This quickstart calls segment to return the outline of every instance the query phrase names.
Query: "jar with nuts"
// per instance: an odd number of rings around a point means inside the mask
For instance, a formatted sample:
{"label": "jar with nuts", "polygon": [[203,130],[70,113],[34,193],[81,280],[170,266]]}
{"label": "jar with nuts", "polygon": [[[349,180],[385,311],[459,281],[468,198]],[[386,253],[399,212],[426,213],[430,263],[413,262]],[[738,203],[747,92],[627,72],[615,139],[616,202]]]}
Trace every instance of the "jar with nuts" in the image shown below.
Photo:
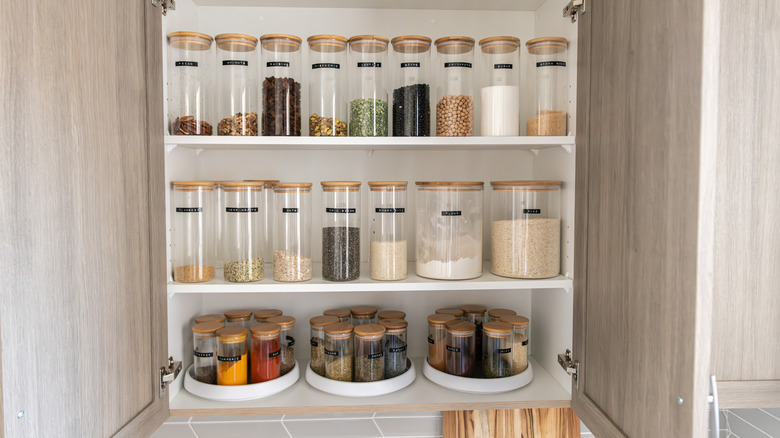
{"label": "jar with nuts", "polygon": [[346,107],[345,103],[347,38],[336,35],[315,35],[308,38],[311,69],[309,75],[309,136],[347,136]]}
{"label": "jar with nuts", "polygon": [[450,36],[437,39],[435,43],[438,52],[440,68],[440,78],[438,87],[436,111],[436,136],[472,136],[474,120],[473,65],[473,52],[475,39],[464,36]]}
{"label": "jar with nuts", "polygon": [[250,35],[238,34],[220,34],[215,37],[217,48],[217,108],[219,120],[217,134],[221,135],[242,136],[254,136],[258,135],[256,64],[257,54],[256,47],[258,39]]}
{"label": "jar with nuts", "polygon": [[169,82],[169,102],[168,109],[169,131],[171,135],[212,135],[212,127],[207,109],[209,95],[208,78],[209,60],[211,52],[212,37],[203,33],[181,31],[172,33],[168,35],[170,45],[168,74]]}

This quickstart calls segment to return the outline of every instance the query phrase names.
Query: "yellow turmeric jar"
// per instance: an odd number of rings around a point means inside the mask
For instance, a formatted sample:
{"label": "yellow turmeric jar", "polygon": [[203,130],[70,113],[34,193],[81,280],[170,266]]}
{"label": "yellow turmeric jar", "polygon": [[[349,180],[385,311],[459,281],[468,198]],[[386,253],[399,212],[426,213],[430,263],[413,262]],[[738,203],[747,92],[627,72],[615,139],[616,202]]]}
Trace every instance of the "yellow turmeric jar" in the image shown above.
{"label": "yellow turmeric jar", "polygon": [[225,327],[217,331],[218,344],[217,345],[217,385],[243,385],[248,383],[248,366],[247,345],[246,341],[247,337],[247,329],[241,326]]}

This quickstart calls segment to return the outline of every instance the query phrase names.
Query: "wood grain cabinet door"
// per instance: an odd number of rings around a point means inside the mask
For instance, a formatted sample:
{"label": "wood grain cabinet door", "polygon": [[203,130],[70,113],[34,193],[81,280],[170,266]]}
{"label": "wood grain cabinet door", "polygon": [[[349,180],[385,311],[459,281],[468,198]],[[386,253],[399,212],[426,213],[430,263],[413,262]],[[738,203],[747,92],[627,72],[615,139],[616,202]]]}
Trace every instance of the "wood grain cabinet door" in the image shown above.
{"label": "wood grain cabinet door", "polygon": [[0,2],[0,181],[0,260],[4,261],[0,274],[0,328],[2,335],[2,431],[5,437],[66,437],[149,436],[168,416],[168,400],[159,396],[159,369],[167,357],[165,266],[161,52],[162,44],[160,11],[147,1],[86,1],[64,0],[4,1]]}

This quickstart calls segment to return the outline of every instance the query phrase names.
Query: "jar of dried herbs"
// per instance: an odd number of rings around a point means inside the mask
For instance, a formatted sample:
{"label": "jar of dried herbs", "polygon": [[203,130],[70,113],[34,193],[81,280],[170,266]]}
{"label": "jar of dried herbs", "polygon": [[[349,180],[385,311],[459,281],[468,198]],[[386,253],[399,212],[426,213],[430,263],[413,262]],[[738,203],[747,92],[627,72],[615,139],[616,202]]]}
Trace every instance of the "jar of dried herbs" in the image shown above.
{"label": "jar of dried herbs", "polygon": [[476,326],[473,322],[458,320],[453,320],[445,324],[447,332],[446,341],[446,372],[449,374],[462,377],[474,377],[475,366],[475,336]]}
{"label": "jar of dried herbs", "polygon": [[217,384],[216,354],[217,346],[217,339],[216,332],[224,327],[223,322],[214,321],[197,324],[192,328],[193,334],[194,357],[193,370],[195,380],[205,383],[212,384]]}
{"label": "jar of dried herbs", "polygon": [[455,316],[447,314],[438,314],[428,315],[428,362],[433,368],[446,373],[446,331],[445,324],[451,321],[458,320]]}
{"label": "jar of dried herbs", "polygon": [[295,365],[294,348],[295,343],[294,330],[295,318],[288,315],[281,316],[276,316],[268,319],[268,323],[273,323],[279,325],[281,329],[280,337],[281,349],[281,375],[285,375],[293,369]]}
{"label": "jar of dried herbs", "polygon": [[324,351],[325,341],[325,334],[324,330],[327,325],[339,322],[339,318],[334,316],[326,316],[315,316],[310,319],[310,332],[311,358],[310,368],[316,373],[321,376],[325,376],[325,355]]}
{"label": "jar of dried herbs", "polygon": [[516,315],[516,311],[510,309],[496,308],[494,309],[489,309],[487,318],[485,322],[500,321],[502,317],[512,315]]}
{"label": "jar of dried herbs", "polygon": [[243,385],[248,383],[248,374],[247,335],[248,329],[241,327],[226,327],[217,331],[217,385]]}
{"label": "jar of dried herbs", "polygon": [[496,321],[483,324],[483,339],[484,351],[482,364],[483,374],[484,378],[490,378],[507,377],[512,375],[513,328],[512,324]]}
{"label": "jar of dried herbs", "polygon": [[501,321],[512,325],[514,334],[513,336],[512,359],[512,375],[518,374],[526,370],[528,366],[529,324],[529,318],[518,315],[503,316]]}
{"label": "jar of dried herbs", "polygon": [[405,373],[407,369],[407,331],[408,323],[402,319],[380,319],[379,324],[385,328],[384,349],[384,359],[385,363],[384,378],[389,379]]}
{"label": "jar of dried herbs", "polygon": [[351,321],[354,326],[357,326],[367,324],[373,324],[377,323],[377,317],[378,309],[373,306],[355,306],[350,309],[351,313]]}
{"label": "jar of dried herbs", "polygon": [[261,323],[253,325],[250,329],[251,337],[251,352],[250,356],[251,380],[252,383],[259,383],[275,379],[280,376],[281,353],[280,340],[280,325],[271,323]]}
{"label": "jar of dried herbs", "polygon": [[366,324],[355,327],[354,331],[355,355],[355,364],[354,381],[359,382],[370,382],[382,380],[384,377],[385,363],[383,344],[383,338],[386,330],[382,325],[376,324]]}
{"label": "jar of dried herbs", "polygon": [[324,349],[325,359],[325,377],[334,380],[349,382],[353,382],[353,369],[354,361],[352,335],[354,327],[348,323],[334,323],[328,325],[324,328],[325,334],[325,345]]}
{"label": "jar of dried herbs", "polygon": [[323,315],[328,316],[335,316],[339,318],[339,322],[343,322],[350,323],[351,321],[351,313],[349,309],[341,308],[337,308],[333,309],[329,309],[323,312]]}
{"label": "jar of dried herbs", "polygon": [[264,209],[263,198],[264,182],[223,182],[222,187],[224,199],[223,234],[222,238],[224,262],[224,279],[229,282],[252,282],[262,280],[264,276],[264,245],[265,241],[262,210]]}

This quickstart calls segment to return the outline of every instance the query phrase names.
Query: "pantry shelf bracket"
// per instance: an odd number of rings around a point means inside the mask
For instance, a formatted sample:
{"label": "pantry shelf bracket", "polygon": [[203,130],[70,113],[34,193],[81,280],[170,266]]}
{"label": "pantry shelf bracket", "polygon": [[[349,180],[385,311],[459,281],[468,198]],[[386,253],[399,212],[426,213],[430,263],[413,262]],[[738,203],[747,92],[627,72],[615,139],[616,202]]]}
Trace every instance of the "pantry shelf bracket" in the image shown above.
{"label": "pantry shelf bracket", "polygon": [[205,150],[202,148],[197,148],[195,151],[195,155],[198,156]]}
{"label": "pantry shelf bracket", "polygon": [[573,153],[572,152],[572,145],[564,144],[560,146],[569,154]]}
{"label": "pantry shelf bracket", "polygon": [[178,144],[166,144],[166,152],[169,153],[170,153],[178,147]]}
{"label": "pantry shelf bracket", "polygon": [[535,155],[533,156],[538,156],[539,154],[539,149],[537,148],[531,148],[530,151]]}

